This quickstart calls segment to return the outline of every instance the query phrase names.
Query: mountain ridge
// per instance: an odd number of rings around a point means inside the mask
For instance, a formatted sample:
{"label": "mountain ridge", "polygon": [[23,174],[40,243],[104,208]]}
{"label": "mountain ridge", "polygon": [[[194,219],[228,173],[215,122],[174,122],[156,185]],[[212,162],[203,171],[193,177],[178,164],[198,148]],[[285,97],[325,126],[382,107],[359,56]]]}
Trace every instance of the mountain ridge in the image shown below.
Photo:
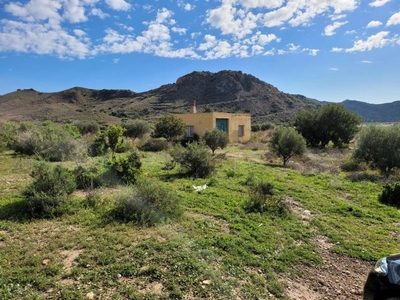
{"label": "mountain ridge", "polygon": [[[190,112],[193,101],[196,100],[198,112],[216,111],[242,113],[248,113],[252,115],[253,123],[282,123],[292,120],[299,111],[306,109],[316,109],[326,103],[302,95],[284,93],[274,86],[259,79],[252,75],[237,71],[225,70],[216,73],[205,71],[194,71],[180,77],[173,83],[164,84],[157,88],[143,92],[137,92],[127,89],[92,89],[77,86],[57,92],[40,92],[33,89],[22,89],[0,96],[0,119],[7,121],[41,121],[49,119],[58,122],[69,122],[73,120],[95,119],[100,123],[108,124],[121,122],[121,120],[141,118],[152,121],[162,114],[169,113],[185,113]],[[371,119],[366,112],[374,110],[373,106],[356,103],[349,100],[343,102],[346,108],[360,114],[365,113],[368,120]],[[379,114],[384,114],[385,109],[392,109],[389,104],[389,108],[383,107]]]}

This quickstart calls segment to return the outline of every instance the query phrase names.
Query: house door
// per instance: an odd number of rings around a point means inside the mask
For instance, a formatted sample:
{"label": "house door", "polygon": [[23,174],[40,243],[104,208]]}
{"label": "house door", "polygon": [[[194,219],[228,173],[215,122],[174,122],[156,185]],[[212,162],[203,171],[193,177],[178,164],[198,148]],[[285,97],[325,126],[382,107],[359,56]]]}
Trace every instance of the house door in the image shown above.
{"label": "house door", "polygon": [[216,119],[216,128],[221,131],[226,132],[228,132],[228,119]]}

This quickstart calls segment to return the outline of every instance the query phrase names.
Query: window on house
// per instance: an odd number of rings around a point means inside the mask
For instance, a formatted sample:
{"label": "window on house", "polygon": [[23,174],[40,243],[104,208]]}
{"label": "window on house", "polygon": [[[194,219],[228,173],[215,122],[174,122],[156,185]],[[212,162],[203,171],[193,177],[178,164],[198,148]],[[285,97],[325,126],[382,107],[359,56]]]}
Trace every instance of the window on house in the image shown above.
{"label": "window on house", "polygon": [[186,129],[186,137],[193,137],[194,131],[194,126],[187,126]]}
{"label": "window on house", "polygon": [[244,125],[239,125],[238,128],[238,136],[240,137],[244,136]]}

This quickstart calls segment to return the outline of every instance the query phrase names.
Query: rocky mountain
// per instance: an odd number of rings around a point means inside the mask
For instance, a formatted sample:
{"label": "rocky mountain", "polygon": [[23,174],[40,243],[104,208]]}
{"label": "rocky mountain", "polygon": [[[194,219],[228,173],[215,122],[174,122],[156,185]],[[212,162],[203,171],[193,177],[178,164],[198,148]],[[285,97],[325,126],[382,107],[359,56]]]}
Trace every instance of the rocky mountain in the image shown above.
{"label": "rocky mountain", "polygon": [[400,101],[396,101],[391,103],[377,104],[371,104],[359,101],[353,100],[346,100],[341,103],[345,108],[358,114],[363,117],[365,122],[400,122]]}
{"label": "rocky mountain", "polygon": [[193,72],[177,79],[175,83],[164,85],[156,89],[140,93],[136,93],[129,90],[97,90],[75,87],[64,91],[52,93],[44,93],[30,89],[18,90],[0,97],[0,116],[1,120],[17,121],[50,120],[65,122],[78,119],[94,119],[102,123],[109,123],[120,122],[120,119],[135,118],[153,119],[161,114],[189,112],[194,100],[197,100],[197,112],[216,111],[250,113],[254,122],[283,122],[291,119],[299,110],[316,108],[323,104],[317,101],[301,95],[294,95],[285,93],[251,75],[236,71],[222,71],[217,73],[205,72]]}

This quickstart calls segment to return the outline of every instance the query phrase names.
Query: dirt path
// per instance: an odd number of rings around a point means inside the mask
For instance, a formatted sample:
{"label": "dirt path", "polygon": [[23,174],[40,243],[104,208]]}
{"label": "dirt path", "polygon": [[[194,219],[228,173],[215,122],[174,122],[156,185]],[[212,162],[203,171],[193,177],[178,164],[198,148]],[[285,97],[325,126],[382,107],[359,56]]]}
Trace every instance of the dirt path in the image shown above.
{"label": "dirt path", "polygon": [[[322,265],[318,267],[312,267],[302,266],[301,269],[295,270],[294,274],[302,274],[297,275],[292,278],[285,278],[280,282],[285,286],[286,292],[290,299],[297,300],[318,300],[322,299],[331,300],[361,300],[363,297],[363,287],[369,271],[374,267],[372,263],[357,259],[337,254],[330,252],[334,245],[328,242],[327,238],[323,236],[318,236],[312,241],[317,247],[321,254],[323,261]],[[302,219],[304,223],[308,223],[312,216],[310,212],[304,209],[296,202],[291,199],[287,199],[288,204],[292,211]]]}

